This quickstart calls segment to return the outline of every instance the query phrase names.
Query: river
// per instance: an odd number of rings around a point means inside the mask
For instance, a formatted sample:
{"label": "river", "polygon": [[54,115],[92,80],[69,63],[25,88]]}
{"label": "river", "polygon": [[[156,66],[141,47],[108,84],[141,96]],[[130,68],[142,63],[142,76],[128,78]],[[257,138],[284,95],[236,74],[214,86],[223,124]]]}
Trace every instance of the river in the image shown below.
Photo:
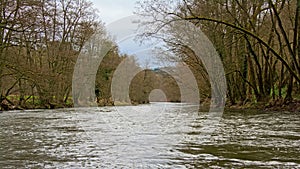
{"label": "river", "polygon": [[186,104],[160,103],[153,103],[148,105],[111,107],[47,110],[37,110],[13,111],[0,113],[0,168],[136,168],[300,168],[300,113],[282,112],[266,112],[250,110],[232,111],[224,112],[221,120],[209,139],[202,139],[203,134],[200,132],[208,113],[196,111],[195,106]]}

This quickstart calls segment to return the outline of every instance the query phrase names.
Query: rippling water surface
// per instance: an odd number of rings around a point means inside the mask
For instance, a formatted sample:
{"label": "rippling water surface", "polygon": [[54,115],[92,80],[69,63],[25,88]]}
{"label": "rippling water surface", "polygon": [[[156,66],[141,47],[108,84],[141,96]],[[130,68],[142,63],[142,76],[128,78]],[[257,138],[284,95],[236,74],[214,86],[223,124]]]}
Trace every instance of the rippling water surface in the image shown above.
{"label": "rippling water surface", "polygon": [[292,168],[300,168],[300,113],[280,112],[269,112],[245,111],[225,112],[220,123],[216,124],[217,128],[208,140],[201,131],[207,116],[206,112],[198,112],[196,107],[192,105],[164,103],[154,103],[149,105],[114,107],[47,110],[16,111],[0,113],[0,168],[209,168]]}

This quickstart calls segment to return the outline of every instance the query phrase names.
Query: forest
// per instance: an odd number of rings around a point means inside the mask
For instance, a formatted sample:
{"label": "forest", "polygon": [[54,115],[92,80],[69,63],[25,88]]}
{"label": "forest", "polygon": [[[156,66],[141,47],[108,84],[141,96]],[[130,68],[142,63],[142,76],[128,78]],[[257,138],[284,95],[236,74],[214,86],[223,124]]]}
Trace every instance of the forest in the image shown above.
{"label": "forest", "polygon": [[[141,0],[137,5],[135,13],[143,18],[150,18],[152,19],[139,22],[141,26],[152,27],[138,36],[141,40],[154,39],[161,39],[165,42],[167,51],[177,56],[174,57],[162,55],[161,58],[175,63],[183,62],[187,64],[192,71],[197,81],[202,103],[211,99],[211,87],[208,74],[201,60],[197,59],[194,52],[177,38],[173,33],[171,25],[172,21],[179,20],[190,22],[203,31],[213,44],[221,58],[226,73],[227,91],[227,106],[270,108],[275,107],[281,108],[288,107],[299,110],[300,90],[300,1],[292,0],[217,0],[213,1],[199,0],[174,0],[170,1],[158,0]],[[111,83],[113,74],[119,64],[126,58],[131,58],[133,66],[140,67],[133,57],[120,53],[118,47],[106,31],[104,25],[98,18],[97,11],[89,0],[2,0],[0,11],[0,95],[1,110],[36,108],[56,108],[73,106],[72,85],[72,77],[77,58],[84,45],[94,33],[100,34],[106,42],[115,45],[106,55],[97,72],[95,93],[97,97],[95,101],[101,106],[114,105],[111,93]],[[180,102],[180,95],[178,87],[173,79],[160,70],[145,69],[135,77],[130,86],[130,101],[136,104],[149,102],[148,97],[151,90],[159,88],[166,92],[167,101]],[[164,32],[164,35],[159,34],[160,30]]]}
{"label": "forest", "polygon": [[[176,38],[176,34],[172,32],[172,22],[178,20],[188,21],[192,23],[204,32],[212,42],[221,58],[224,66],[227,84],[227,106],[234,106],[258,108],[275,108],[282,109],[288,107],[299,111],[300,53],[300,27],[299,23],[300,1],[290,0],[255,0],[251,1],[243,0],[217,0],[213,1],[197,0],[166,1],[158,0],[146,0],[139,3],[138,14],[146,18],[151,18],[150,21],[140,22],[142,24],[154,27],[140,36],[145,39],[149,37],[163,39],[167,44],[169,51],[176,53],[178,57],[174,58],[168,58],[174,61],[185,61],[193,71],[198,80],[199,86],[205,86],[209,88],[210,84],[202,84],[210,80],[201,60],[199,61],[192,50]],[[203,98],[210,97],[209,90],[201,91]],[[162,29],[164,34],[160,33]]]}

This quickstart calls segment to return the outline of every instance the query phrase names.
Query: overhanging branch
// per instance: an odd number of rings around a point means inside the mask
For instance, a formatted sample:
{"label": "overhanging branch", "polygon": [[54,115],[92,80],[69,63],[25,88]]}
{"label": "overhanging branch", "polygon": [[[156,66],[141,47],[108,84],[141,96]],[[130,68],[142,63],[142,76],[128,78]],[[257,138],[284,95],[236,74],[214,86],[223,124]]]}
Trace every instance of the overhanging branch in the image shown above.
{"label": "overhanging branch", "polygon": [[[290,66],[285,59],[284,59],[270,46],[263,40],[257,35],[248,30],[247,30],[243,28],[227,22],[211,18],[201,17],[197,16],[194,16],[190,17],[181,17],[181,19],[189,21],[197,20],[198,21],[206,21],[213,22],[217,23],[222,24],[240,31],[252,37],[258,41],[260,43],[271,51],[274,55],[287,69],[294,78],[300,83],[300,78],[298,74],[294,72],[294,71]],[[173,14],[177,16],[179,15]]]}

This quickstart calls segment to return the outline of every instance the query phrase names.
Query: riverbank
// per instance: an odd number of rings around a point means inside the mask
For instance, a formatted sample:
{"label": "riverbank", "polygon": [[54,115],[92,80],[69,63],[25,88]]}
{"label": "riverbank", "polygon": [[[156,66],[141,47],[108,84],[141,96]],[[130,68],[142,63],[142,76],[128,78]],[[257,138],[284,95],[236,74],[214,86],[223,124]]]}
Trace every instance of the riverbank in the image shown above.
{"label": "riverbank", "polygon": [[267,103],[248,103],[244,104],[228,105],[226,107],[227,110],[237,110],[254,109],[262,111],[270,111],[277,112],[281,111],[296,112],[300,112],[300,100],[294,100],[289,102],[285,102],[282,100],[274,100],[276,101],[271,101]]}
{"label": "riverbank", "polygon": [[42,104],[36,103],[34,104],[26,103],[22,105],[15,103],[12,101],[5,99],[0,103],[0,111],[20,110],[35,109],[54,109],[65,108],[69,108],[73,107],[73,103],[69,102],[62,104],[52,103]]}
{"label": "riverbank", "polygon": [[[231,105],[227,103],[224,110],[228,111],[235,110],[233,111],[244,110],[252,110],[269,111],[278,112],[278,111],[299,112],[300,112],[300,100],[294,100],[289,102],[285,102],[282,100],[274,100],[276,101],[271,101],[267,103],[256,103],[248,102],[244,104],[237,104]],[[67,104],[49,104],[41,105],[37,104],[33,105],[27,104],[22,106],[15,104],[13,104],[8,101],[5,100],[1,102],[0,112],[1,111],[17,110],[38,109],[52,109],[69,108],[73,107],[73,103],[71,101]],[[131,105],[131,104],[120,102],[116,102],[118,103],[104,104],[97,104],[101,107],[108,106],[126,106]],[[201,103],[200,110],[201,111],[208,111],[210,106],[210,101],[206,100],[206,101]],[[132,104],[135,105],[139,105],[137,104]]]}

